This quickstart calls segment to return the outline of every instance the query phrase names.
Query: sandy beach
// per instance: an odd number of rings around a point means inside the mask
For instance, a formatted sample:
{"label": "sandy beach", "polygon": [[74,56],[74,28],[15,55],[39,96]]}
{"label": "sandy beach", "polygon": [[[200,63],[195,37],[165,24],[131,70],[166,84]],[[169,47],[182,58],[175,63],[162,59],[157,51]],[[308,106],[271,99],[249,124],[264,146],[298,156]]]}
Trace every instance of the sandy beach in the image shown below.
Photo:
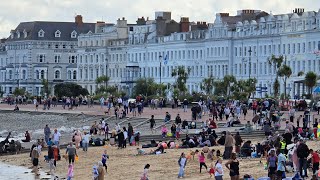
{"label": "sandy beach", "polygon": [[[101,160],[101,154],[106,148],[110,157],[108,161],[108,172],[105,179],[117,180],[124,179],[139,179],[142,173],[145,164],[149,163],[151,166],[149,175],[151,180],[160,180],[167,179],[165,180],[177,179],[178,167],[177,160],[182,152],[188,153],[191,149],[167,149],[165,154],[159,155],[153,155],[135,156],[137,146],[129,147],[125,149],[117,149],[116,147],[106,146],[101,147],[93,147],[89,148],[88,152],[83,152],[80,148],[78,151],[79,157],[79,161],[75,163],[74,176],[75,174],[74,180],[87,180],[92,178],[92,166]],[[240,159],[240,175],[249,174],[255,178],[267,176],[267,172],[264,168],[264,164],[259,162],[260,159]],[[209,174],[204,171],[200,174],[199,171],[199,164],[197,158],[188,162],[186,168],[186,174],[185,179],[196,180],[209,179]],[[21,155],[4,156],[0,157],[0,161],[4,163],[9,164],[27,167],[32,167],[29,154],[19,154]],[[57,162],[57,168],[56,175],[62,179],[66,177],[67,169],[67,162],[63,159]],[[48,165],[44,160],[43,155],[48,154],[43,151],[40,161],[40,166],[42,171],[47,172],[48,170]],[[307,141],[309,148],[318,149],[319,147],[319,141]],[[223,153],[223,146],[216,146],[209,149],[220,149]],[[224,168],[225,173],[224,178],[229,179],[228,170]],[[209,167],[211,163],[207,159],[206,163]],[[147,153],[151,149],[145,149]],[[292,172],[286,175],[291,176]],[[199,148],[195,148],[191,150],[197,149],[202,150]],[[226,159],[222,162],[225,163]]]}

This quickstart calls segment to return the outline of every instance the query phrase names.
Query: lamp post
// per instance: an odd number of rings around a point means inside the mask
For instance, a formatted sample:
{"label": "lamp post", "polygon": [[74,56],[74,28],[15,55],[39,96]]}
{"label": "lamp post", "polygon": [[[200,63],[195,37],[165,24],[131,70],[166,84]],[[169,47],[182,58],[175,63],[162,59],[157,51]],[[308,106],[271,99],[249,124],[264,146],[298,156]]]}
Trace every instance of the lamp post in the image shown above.
{"label": "lamp post", "polygon": [[249,73],[248,71],[249,75],[249,79],[250,79],[251,73],[251,52],[252,54],[251,46],[248,51],[249,53]]}
{"label": "lamp post", "polygon": [[161,76],[162,63],[162,55],[159,55],[160,67],[160,73],[159,71],[160,79],[160,85],[162,83],[161,80],[161,78],[162,74]]}

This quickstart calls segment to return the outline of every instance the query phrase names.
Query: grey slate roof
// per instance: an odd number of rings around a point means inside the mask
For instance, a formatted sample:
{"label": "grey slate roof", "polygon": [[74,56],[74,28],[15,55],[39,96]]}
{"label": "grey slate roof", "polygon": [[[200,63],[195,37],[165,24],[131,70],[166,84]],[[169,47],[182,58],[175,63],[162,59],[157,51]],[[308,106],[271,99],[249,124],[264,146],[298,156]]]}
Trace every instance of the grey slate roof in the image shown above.
{"label": "grey slate roof", "polygon": [[[39,21],[35,21],[33,22],[22,22],[18,25],[14,31],[14,38],[9,37],[7,41],[29,40],[33,40],[66,41],[77,41],[77,38],[71,38],[71,34],[74,30],[75,31],[77,32],[77,36],[80,34],[84,33],[88,33],[89,31],[94,32],[95,30],[95,23],[83,23],[80,25],[78,25],[74,22],[59,22]],[[45,32],[43,37],[38,37],[38,33],[41,29]],[[58,29],[61,33],[61,37],[55,37],[55,33]],[[27,37],[25,39],[23,33],[24,29],[27,33]],[[20,37],[19,39],[16,33],[18,30],[20,33]]]}

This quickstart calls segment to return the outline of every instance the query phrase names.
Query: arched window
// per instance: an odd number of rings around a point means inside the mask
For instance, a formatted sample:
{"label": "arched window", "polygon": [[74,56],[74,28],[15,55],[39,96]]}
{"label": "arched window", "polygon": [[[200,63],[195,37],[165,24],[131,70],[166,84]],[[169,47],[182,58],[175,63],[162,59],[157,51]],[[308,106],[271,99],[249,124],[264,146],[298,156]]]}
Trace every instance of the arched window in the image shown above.
{"label": "arched window", "polygon": [[77,78],[77,71],[75,69],[73,72],[73,79],[76,80]]}
{"label": "arched window", "polygon": [[68,75],[67,79],[71,79],[71,73],[72,75],[71,70],[68,71]]}
{"label": "arched window", "polygon": [[45,71],[43,70],[41,70],[41,79],[44,79],[45,77]]}
{"label": "arched window", "polygon": [[61,71],[57,70],[55,72],[55,79],[60,79],[60,72]]}
{"label": "arched window", "polygon": [[26,74],[26,70],[23,70],[22,73],[22,79],[27,79]]}
{"label": "arched window", "polygon": [[39,77],[39,73],[40,74],[38,70],[36,70],[35,75],[35,79],[40,79]]}

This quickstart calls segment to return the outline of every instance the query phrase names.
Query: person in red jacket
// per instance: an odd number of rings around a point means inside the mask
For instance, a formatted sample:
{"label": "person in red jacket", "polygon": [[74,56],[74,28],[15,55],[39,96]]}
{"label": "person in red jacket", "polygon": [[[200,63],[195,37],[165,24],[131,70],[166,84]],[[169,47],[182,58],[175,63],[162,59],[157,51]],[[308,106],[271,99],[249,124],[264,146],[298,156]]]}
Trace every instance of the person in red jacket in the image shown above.
{"label": "person in red jacket", "polygon": [[310,149],[310,154],[312,155],[311,160],[312,167],[313,173],[314,175],[319,169],[319,160],[320,158],[318,152],[314,151],[312,150],[314,149]]}

